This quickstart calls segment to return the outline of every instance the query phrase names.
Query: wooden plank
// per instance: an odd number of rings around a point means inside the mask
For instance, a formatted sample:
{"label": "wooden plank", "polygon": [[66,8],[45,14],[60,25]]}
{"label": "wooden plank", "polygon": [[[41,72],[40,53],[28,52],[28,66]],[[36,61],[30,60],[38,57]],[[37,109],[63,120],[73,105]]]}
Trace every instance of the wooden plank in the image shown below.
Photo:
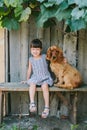
{"label": "wooden plank", "polygon": [[80,32],[79,30],[78,39],[78,43],[79,41],[78,46],[78,68],[81,73],[81,74],[83,78],[84,83],[87,83],[87,30],[81,30]]}
{"label": "wooden plank", "polygon": [[[66,33],[64,36],[64,42],[63,49],[64,55],[69,63],[73,66],[76,67],[77,63],[77,33],[73,33],[75,32],[71,33],[73,32],[70,33]],[[68,98],[67,98],[69,102],[70,98],[70,93],[67,93],[67,95],[65,97],[68,95]],[[68,107],[67,108],[68,110]]]}
{"label": "wooden plank", "polygon": [[2,122],[3,112],[2,106],[3,108],[2,101],[2,91],[0,91],[0,124]]}
{"label": "wooden plank", "polygon": [[15,82],[20,81],[20,30],[18,31],[13,31],[13,29],[10,33],[10,80],[11,82],[15,81],[17,81]]}
{"label": "wooden plank", "polygon": [[[16,82],[20,81],[20,65],[21,67],[20,60],[20,38],[21,40],[20,33],[20,28],[18,31],[12,30],[10,31],[9,36],[9,42],[10,46],[8,47],[10,47],[9,52],[10,50],[10,81],[12,82]],[[17,102],[17,97],[15,96],[16,94],[16,92],[12,93],[9,93],[8,108],[9,106],[9,113],[15,109],[16,111],[16,109],[15,104],[13,107],[11,103],[12,102],[14,102],[14,104],[18,103]],[[19,102],[18,105],[20,104]]]}
{"label": "wooden plank", "polygon": [[58,107],[59,103],[59,98],[57,92],[51,92],[50,95],[50,116],[57,116]]}
{"label": "wooden plank", "polygon": [[[28,63],[28,54],[29,48],[28,46],[29,42],[28,44],[29,33],[29,29],[28,31],[29,26],[28,22],[22,22],[20,28],[20,57],[19,61],[20,67],[20,81],[25,80],[26,80],[27,73]],[[24,92],[20,93],[19,91],[19,94],[15,93],[11,95],[12,99],[16,100],[15,99],[17,98],[15,105],[15,110],[14,107],[13,103],[14,101],[10,104],[12,104],[11,106],[12,110],[11,112],[15,114],[19,113],[28,114],[29,114],[28,111],[29,97],[29,93]]]}
{"label": "wooden plank", "polygon": [[[0,83],[0,90],[3,91],[29,91],[29,86],[27,84],[23,84],[19,82],[10,82],[8,83]],[[53,91],[54,92],[59,91],[72,92],[78,92],[78,91],[82,92],[86,92],[87,90],[87,84],[82,85],[81,87],[73,89],[69,90],[71,89],[67,89],[59,88],[54,86],[49,88],[49,91]],[[38,86],[37,91],[41,91],[43,90],[39,87]]]}
{"label": "wooden plank", "polygon": [[70,113],[70,119],[73,124],[76,124],[77,122],[77,92],[74,93],[74,94],[72,106],[72,109]]}
{"label": "wooden plank", "polygon": [[43,49],[42,53],[46,53],[48,48],[49,48],[50,44],[50,28],[47,28],[43,30],[43,41],[42,39],[43,45]]}
{"label": "wooden plank", "polygon": [[[34,39],[38,38],[37,28],[36,25],[35,20],[33,16],[32,15],[29,19],[29,29],[28,27],[29,33],[29,38],[28,39],[30,45],[30,42]],[[30,52],[29,53],[30,55]]]}
{"label": "wooden plank", "polygon": [[29,27],[27,22],[23,22],[22,24],[21,22],[20,34],[20,38],[21,36],[20,41],[20,57],[19,61],[20,67],[20,80],[26,80],[27,73],[28,63],[28,49],[29,51],[28,45],[28,41],[29,33],[28,29]]}
{"label": "wooden plank", "polygon": [[5,39],[5,81],[8,82],[8,74],[9,76],[8,69],[8,50],[9,52],[8,47],[9,49],[8,44],[8,31],[6,30],[4,31]]}
{"label": "wooden plank", "polygon": [[62,48],[63,48],[63,34],[64,36],[63,31],[63,22],[57,22],[57,25],[52,27],[51,27],[50,31],[51,35],[50,33],[50,39],[51,45],[57,45]]}
{"label": "wooden plank", "polygon": [[38,109],[38,114],[41,115],[41,114],[44,109],[44,105],[43,94],[42,92],[38,92],[38,102],[37,100],[38,106],[37,105]]}
{"label": "wooden plank", "polygon": [[[29,105],[29,97],[28,97],[28,91],[27,92],[15,92],[16,93],[12,92],[12,94],[14,94],[14,96],[11,97],[11,106],[14,106],[14,103],[15,103],[15,107],[11,107],[11,113],[10,114],[28,115],[29,113],[28,105]],[[15,101],[15,97],[16,97],[16,101]],[[13,98],[13,101],[12,98]],[[15,101],[15,102],[14,101]]]}
{"label": "wooden plank", "polygon": [[69,63],[75,67],[76,67],[76,66],[77,62],[76,64],[77,60],[77,56],[76,58],[77,54],[77,49],[76,51],[77,43],[77,34],[75,33],[69,33],[65,35],[64,38],[64,44],[63,49],[64,55],[67,59]]}

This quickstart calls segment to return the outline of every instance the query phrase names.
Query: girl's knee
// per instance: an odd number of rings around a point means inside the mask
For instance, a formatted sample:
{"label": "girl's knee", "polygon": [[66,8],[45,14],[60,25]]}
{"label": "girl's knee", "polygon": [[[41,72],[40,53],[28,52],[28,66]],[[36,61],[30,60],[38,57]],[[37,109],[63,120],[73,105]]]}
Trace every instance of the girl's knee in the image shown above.
{"label": "girl's knee", "polygon": [[43,91],[49,91],[49,89],[48,84],[43,84],[41,87]]}
{"label": "girl's knee", "polygon": [[29,89],[33,89],[37,87],[36,86],[35,84],[30,84]]}

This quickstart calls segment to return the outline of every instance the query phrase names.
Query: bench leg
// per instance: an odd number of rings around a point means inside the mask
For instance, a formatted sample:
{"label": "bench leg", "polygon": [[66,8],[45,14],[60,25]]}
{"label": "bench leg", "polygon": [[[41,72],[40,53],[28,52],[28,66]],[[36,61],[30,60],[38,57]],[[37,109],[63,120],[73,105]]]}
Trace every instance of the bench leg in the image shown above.
{"label": "bench leg", "polygon": [[71,122],[74,124],[78,123],[77,122],[77,92],[74,93],[72,108],[71,115]]}
{"label": "bench leg", "polygon": [[2,104],[3,106],[2,101],[2,91],[0,91],[0,125],[2,123],[3,111],[3,107]]}

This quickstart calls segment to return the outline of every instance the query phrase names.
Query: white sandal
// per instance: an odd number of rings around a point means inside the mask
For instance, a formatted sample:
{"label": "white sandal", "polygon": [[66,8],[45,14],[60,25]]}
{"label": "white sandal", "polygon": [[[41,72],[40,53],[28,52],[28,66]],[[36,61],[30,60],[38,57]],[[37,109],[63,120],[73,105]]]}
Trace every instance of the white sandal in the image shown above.
{"label": "white sandal", "polygon": [[36,112],[37,110],[36,106],[34,102],[33,102],[29,104],[30,106],[29,107],[29,111],[32,113]]}
{"label": "white sandal", "polygon": [[45,107],[43,112],[42,113],[41,117],[43,118],[47,118],[49,114],[49,107]]}

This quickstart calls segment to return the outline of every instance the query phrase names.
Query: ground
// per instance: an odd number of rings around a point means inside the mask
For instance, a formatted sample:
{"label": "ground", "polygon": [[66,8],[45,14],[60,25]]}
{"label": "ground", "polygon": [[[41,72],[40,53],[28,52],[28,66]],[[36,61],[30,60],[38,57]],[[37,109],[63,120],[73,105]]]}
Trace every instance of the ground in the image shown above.
{"label": "ground", "polygon": [[[9,117],[5,117],[3,121],[2,126],[0,129],[1,130],[87,130],[87,122],[83,122],[79,124],[75,125],[72,125],[70,121],[65,119],[66,120],[62,119],[59,119],[55,117],[48,117],[47,119],[43,119],[39,116],[32,116],[34,117],[25,116],[21,117],[17,116],[7,116]],[[17,129],[18,128],[20,129]]]}

